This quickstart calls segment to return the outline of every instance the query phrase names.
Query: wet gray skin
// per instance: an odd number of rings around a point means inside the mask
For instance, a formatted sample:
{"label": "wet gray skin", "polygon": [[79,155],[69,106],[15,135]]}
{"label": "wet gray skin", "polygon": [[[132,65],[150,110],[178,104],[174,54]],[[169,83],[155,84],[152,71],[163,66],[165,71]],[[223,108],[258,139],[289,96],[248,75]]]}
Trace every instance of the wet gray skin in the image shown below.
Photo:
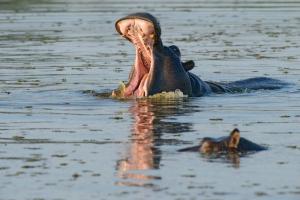
{"label": "wet gray skin", "polygon": [[278,89],[287,84],[275,79],[264,77],[251,78],[243,80],[225,83],[206,81],[201,80],[199,77],[189,71],[195,66],[193,61],[182,62],[180,50],[177,46],[173,45],[169,47],[163,45],[161,38],[161,28],[157,19],[149,13],[134,13],[118,20],[115,25],[117,32],[136,46],[136,60],[125,88],[125,97],[140,97],[152,95],[162,92],[174,91],[179,88],[185,95],[197,97],[212,93],[238,92],[262,89]]}
{"label": "wet gray skin", "polygon": [[180,152],[193,151],[191,152],[211,153],[242,153],[255,152],[264,150],[268,149],[266,147],[259,145],[245,138],[241,137],[240,136],[240,132],[238,129],[234,129],[230,134],[229,136],[226,136],[218,138],[213,138],[207,137],[202,140],[199,145],[178,150]]}

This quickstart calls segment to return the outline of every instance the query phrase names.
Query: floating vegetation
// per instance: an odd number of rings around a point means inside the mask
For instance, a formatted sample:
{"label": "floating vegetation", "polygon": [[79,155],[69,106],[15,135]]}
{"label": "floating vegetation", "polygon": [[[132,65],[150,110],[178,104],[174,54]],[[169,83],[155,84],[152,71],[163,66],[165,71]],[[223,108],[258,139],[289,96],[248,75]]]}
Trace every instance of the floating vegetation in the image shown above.
{"label": "floating vegetation", "polygon": [[[175,91],[169,92],[165,92],[157,93],[157,94],[146,97],[138,98],[141,99],[153,99],[157,100],[164,99],[174,99],[185,98],[189,96],[184,94],[183,93],[181,90],[177,89]],[[126,97],[125,94],[126,84],[125,86],[124,82],[121,82],[118,88],[118,89],[112,91],[111,98],[120,99],[133,99],[133,97],[132,96]]]}
{"label": "floating vegetation", "polygon": [[121,82],[118,88],[117,89],[112,91],[111,97],[117,99],[129,99],[127,96],[127,98],[125,97],[125,93],[126,85],[125,86],[124,82]]}
{"label": "floating vegetation", "polygon": [[173,92],[164,92],[153,95],[148,97],[148,98],[155,99],[173,99],[186,98],[189,96],[184,94],[183,93],[181,90],[177,89]]}

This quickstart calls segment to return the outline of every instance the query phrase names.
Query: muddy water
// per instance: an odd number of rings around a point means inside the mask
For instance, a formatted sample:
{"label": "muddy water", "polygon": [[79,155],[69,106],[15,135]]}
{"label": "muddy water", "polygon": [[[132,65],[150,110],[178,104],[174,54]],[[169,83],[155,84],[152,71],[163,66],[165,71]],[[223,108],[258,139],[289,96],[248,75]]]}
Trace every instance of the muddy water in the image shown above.
{"label": "muddy water", "polygon": [[[7,0],[0,3],[0,199],[159,199],[300,199],[300,193],[300,87],[300,1],[295,1],[241,1],[170,1],[163,3],[159,1],[90,1],[31,0],[27,1]],[[131,45],[116,34],[113,23],[118,18],[134,11],[149,11],[160,19],[163,32],[163,40],[166,45],[176,44],[182,49],[183,59],[194,59],[197,67],[192,71],[206,80],[226,81],[258,76],[274,77],[294,84],[281,90],[236,94],[214,95],[206,97],[161,101],[148,100],[132,101],[120,101],[104,98],[97,98],[81,91],[92,90],[101,92],[115,88],[121,81],[126,80],[133,61],[134,51]],[[241,157],[209,157],[194,153],[177,153],[178,149],[196,144],[205,136],[217,137],[226,134],[235,127],[239,127],[243,136],[269,147],[268,151]]]}

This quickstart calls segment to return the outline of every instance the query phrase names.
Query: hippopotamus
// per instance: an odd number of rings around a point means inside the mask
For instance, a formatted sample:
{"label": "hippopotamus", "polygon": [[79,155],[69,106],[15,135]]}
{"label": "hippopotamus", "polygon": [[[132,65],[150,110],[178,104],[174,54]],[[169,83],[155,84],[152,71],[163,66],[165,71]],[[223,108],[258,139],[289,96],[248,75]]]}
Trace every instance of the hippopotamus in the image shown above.
{"label": "hippopotamus", "polygon": [[[122,94],[124,98],[131,97],[137,97],[135,98],[145,97],[163,92],[169,92],[179,90],[184,94],[193,97],[197,97],[213,93],[239,92],[239,91],[263,89],[277,89],[283,87],[285,83],[276,79],[264,77],[251,78],[243,80],[225,83],[219,82],[204,81],[190,71],[194,66],[194,61],[181,62],[181,53],[178,47],[174,45],[170,46],[164,46],[161,37],[161,28],[157,19],[152,15],[148,13],[133,13],[117,20],[115,24],[115,27],[118,33],[129,41],[134,44],[136,53],[134,65],[129,76],[129,80],[126,85]],[[117,95],[118,91],[113,91],[112,96]]]}
{"label": "hippopotamus", "polygon": [[199,145],[185,148],[177,151],[182,152],[190,151],[195,152],[200,152],[205,154],[210,153],[224,153],[228,152],[235,153],[242,153],[255,152],[264,150],[268,149],[266,147],[259,145],[245,138],[241,137],[240,136],[240,132],[236,127],[230,134],[229,136],[226,136],[218,138],[213,138],[207,137],[203,138]]}

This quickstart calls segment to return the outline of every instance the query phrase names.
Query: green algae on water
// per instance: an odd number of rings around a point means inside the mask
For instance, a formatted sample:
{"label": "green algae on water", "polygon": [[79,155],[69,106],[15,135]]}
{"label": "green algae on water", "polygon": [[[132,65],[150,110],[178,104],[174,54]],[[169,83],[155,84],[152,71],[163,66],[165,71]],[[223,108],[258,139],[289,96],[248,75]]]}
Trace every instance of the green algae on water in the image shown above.
{"label": "green algae on water", "polygon": [[152,95],[147,98],[156,99],[176,99],[189,97],[187,95],[183,94],[183,92],[181,90],[177,89],[173,92],[174,91],[170,92],[164,92],[166,91],[153,95]]}
{"label": "green algae on water", "polygon": [[[184,98],[188,97],[187,95],[183,94],[183,92],[181,90],[177,89],[175,91],[169,92],[163,91],[165,92],[158,93],[147,97],[143,97],[139,98],[142,99],[146,98],[159,100],[160,99],[173,99]],[[126,97],[125,97],[124,93],[125,95],[126,84],[125,86],[124,82],[121,82],[119,86],[115,91],[114,89],[111,95],[111,98],[120,99],[130,99],[134,98],[132,96]]]}
{"label": "green algae on water", "polygon": [[112,91],[111,98],[119,99],[123,99],[128,98],[123,94],[125,94],[126,84],[125,86],[124,82],[122,82],[118,85],[120,86],[115,90]]}

